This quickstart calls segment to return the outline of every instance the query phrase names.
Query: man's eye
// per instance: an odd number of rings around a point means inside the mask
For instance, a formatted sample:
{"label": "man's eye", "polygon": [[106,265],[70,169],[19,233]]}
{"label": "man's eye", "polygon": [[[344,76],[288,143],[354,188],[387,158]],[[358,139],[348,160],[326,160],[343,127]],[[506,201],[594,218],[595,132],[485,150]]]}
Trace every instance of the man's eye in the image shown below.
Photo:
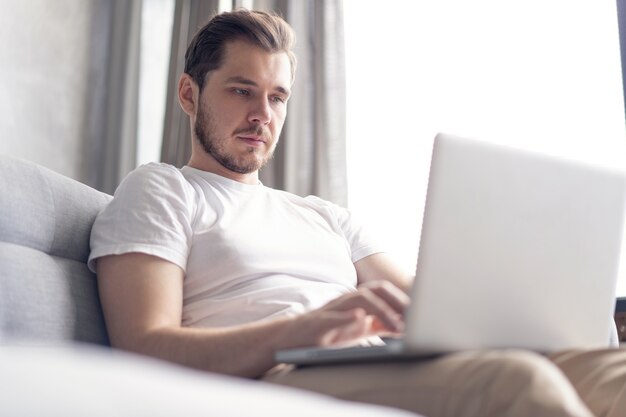
{"label": "man's eye", "polygon": [[274,96],[273,98],[272,96],[272,101],[279,103],[284,103],[285,101],[285,99],[279,96]]}
{"label": "man's eye", "polygon": [[247,96],[251,93],[249,91],[245,89],[235,88],[234,87],[233,91],[236,94],[243,96]]}

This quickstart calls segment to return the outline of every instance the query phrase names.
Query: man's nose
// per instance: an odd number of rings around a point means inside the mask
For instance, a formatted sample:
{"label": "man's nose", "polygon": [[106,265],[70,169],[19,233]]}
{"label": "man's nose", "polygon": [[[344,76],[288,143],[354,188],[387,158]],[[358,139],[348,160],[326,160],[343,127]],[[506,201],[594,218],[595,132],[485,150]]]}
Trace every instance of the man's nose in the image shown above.
{"label": "man's nose", "polygon": [[268,96],[260,98],[254,101],[253,106],[250,112],[248,117],[250,122],[254,124],[258,124],[265,125],[269,124],[271,120],[271,110]]}

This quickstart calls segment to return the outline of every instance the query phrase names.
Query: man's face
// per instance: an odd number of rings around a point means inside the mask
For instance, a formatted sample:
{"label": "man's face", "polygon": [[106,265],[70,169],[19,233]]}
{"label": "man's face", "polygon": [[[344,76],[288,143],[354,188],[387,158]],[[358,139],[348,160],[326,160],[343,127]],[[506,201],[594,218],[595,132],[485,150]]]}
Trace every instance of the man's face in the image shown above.
{"label": "man's face", "polygon": [[245,41],[233,41],[226,45],[223,62],[221,67],[209,73],[199,99],[199,104],[194,125],[194,132],[205,152],[227,170],[241,174],[248,174],[257,171],[271,159],[279,137],[286,115],[291,82],[291,71],[290,62],[286,53],[269,53]]}

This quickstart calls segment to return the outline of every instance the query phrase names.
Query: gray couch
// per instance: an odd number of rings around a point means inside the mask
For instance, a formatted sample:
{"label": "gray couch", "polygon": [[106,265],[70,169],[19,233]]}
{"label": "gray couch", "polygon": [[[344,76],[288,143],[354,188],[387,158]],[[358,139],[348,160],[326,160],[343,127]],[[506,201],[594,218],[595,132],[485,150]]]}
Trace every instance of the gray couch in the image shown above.
{"label": "gray couch", "polygon": [[89,239],[91,227],[97,214],[112,197],[33,163],[0,155],[0,334],[7,338],[55,342],[62,341],[76,341],[108,345],[108,339],[100,307],[95,276],[88,270],[86,263],[89,253]]}
{"label": "gray couch", "polygon": [[251,415],[287,417],[360,415],[374,417],[406,417],[414,414],[382,407],[345,402],[328,397],[260,382],[195,371],[164,362],[110,349],[97,291],[96,278],[87,268],[90,229],[97,213],[112,197],[32,163],[0,154],[0,416],[133,416],[220,416],[247,417]]}

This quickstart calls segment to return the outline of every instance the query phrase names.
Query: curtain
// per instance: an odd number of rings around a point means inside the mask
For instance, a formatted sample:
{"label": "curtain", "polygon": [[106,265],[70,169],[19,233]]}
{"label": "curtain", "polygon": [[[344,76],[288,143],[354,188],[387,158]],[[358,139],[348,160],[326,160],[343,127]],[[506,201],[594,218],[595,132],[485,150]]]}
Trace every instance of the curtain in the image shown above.
{"label": "curtain", "polygon": [[345,74],[342,0],[310,0],[297,2],[282,0],[258,0],[255,8],[277,11],[290,23],[296,32],[297,40],[295,50],[298,60],[298,68],[288,111],[288,115],[281,139],[281,143],[273,161],[261,171],[261,180],[268,185],[301,195],[313,194],[343,206],[347,205],[347,192],[345,118]]}
{"label": "curtain", "polygon": [[[230,3],[235,7],[244,6],[259,10],[279,12],[296,30],[297,40],[295,51],[298,58],[298,67],[292,97],[289,103],[288,114],[274,158],[260,173],[261,180],[265,185],[301,195],[313,194],[341,205],[347,205],[346,153],[345,148],[345,77],[343,23],[343,9],[341,0],[303,0],[299,1],[277,0],[249,0]],[[218,1],[178,0],[176,7],[169,82],[169,89],[162,157],[163,161],[180,167],[188,161],[190,153],[190,127],[186,116],[179,107],[176,97],[176,83],[183,68],[184,52],[195,31],[218,6]]]}
{"label": "curtain", "polygon": [[120,181],[135,167],[137,143],[138,98],[139,90],[139,54],[141,26],[141,0],[95,0],[92,18],[91,33],[89,80],[90,93],[86,99],[86,105],[84,161],[85,182],[92,187],[108,193],[113,193]]}
{"label": "curtain", "polygon": [[161,158],[162,161],[176,166],[181,167],[187,163],[191,155],[190,124],[188,117],[182,110],[178,102],[177,93],[178,80],[184,69],[184,57],[187,47],[198,29],[207,22],[209,18],[217,12],[219,7],[219,0],[176,0],[175,6],[168,80],[168,85]]}

